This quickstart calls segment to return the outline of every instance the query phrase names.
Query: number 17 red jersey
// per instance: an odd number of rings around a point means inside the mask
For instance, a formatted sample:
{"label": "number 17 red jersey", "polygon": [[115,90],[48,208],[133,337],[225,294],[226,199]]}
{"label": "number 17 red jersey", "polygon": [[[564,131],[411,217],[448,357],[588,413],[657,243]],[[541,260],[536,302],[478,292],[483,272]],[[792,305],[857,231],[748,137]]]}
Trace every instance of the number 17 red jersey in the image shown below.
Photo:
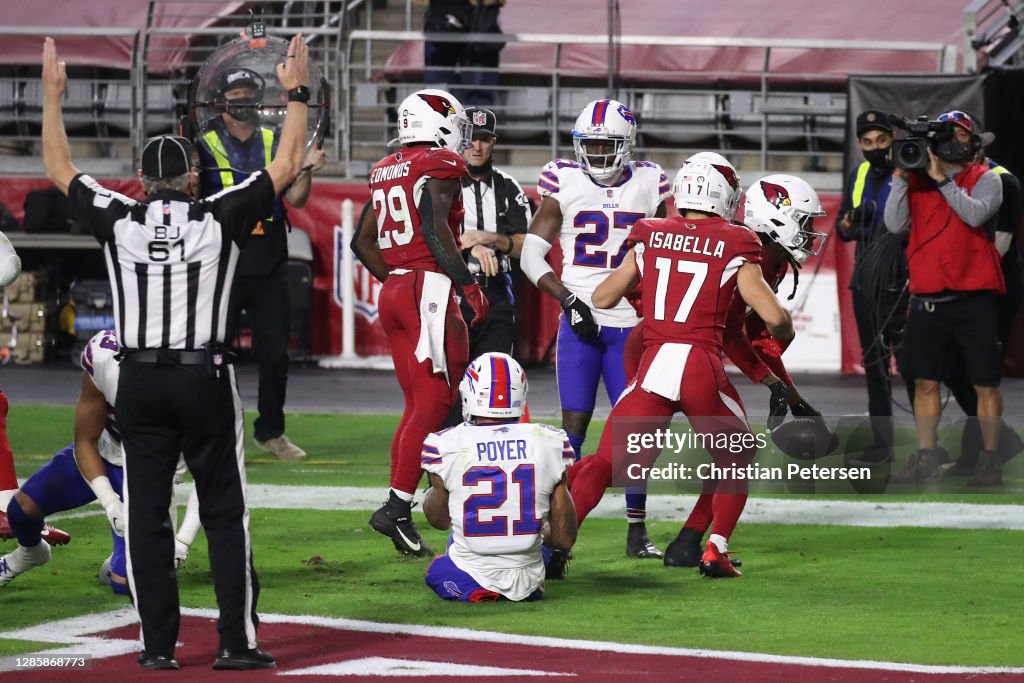
{"label": "number 17 red jersey", "polygon": [[733,225],[720,218],[695,219],[673,218],[645,219],[636,223],[630,237],[635,244],[636,263],[641,275],[645,348],[666,343],[687,343],[721,350],[726,320],[735,291],[737,271],[746,262],[757,263],[761,261],[762,245],[756,234],[745,227]]}
{"label": "number 17 red jersey", "polygon": [[[378,244],[385,262],[392,269],[424,270],[442,272],[425,241],[421,229],[422,221],[417,207],[427,179],[458,179],[467,174],[467,167],[462,157],[449,149],[416,146],[404,148],[381,160],[370,170],[368,182],[378,229]],[[461,223],[464,212],[461,193],[456,193],[448,218],[448,224],[458,244]]]}

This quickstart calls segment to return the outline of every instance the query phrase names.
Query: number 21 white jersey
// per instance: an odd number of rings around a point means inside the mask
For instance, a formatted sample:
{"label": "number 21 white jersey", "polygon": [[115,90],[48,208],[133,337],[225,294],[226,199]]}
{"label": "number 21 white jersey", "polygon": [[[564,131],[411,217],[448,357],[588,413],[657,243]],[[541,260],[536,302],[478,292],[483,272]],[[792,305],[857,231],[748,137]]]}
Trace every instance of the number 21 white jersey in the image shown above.
{"label": "number 21 white jersey", "polygon": [[544,197],[550,197],[559,202],[563,219],[560,236],[563,259],[562,283],[591,307],[597,325],[620,328],[635,326],[639,321],[633,308],[624,300],[611,310],[593,309],[591,301],[593,291],[621,262],[627,251],[626,241],[634,224],[640,219],[653,217],[660,204],[671,196],[671,187],[659,164],[645,161],[632,162],[624,168],[621,178],[614,185],[600,186],[574,161],[556,159],[545,165],[538,181],[538,191]]}
{"label": "number 21 white jersey", "polygon": [[544,577],[544,567],[541,555],[542,525],[550,510],[550,495],[564,475],[566,459],[572,461],[572,449],[564,431],[544,424],[517,423],[481,425],[464,424],[428,436],[423,445],[422,469],[441,477],[449,494],[449,508],[452,524],[452,538],[448,553],[453,562],[483,586],[515,600],[523,599],[538,588]]}

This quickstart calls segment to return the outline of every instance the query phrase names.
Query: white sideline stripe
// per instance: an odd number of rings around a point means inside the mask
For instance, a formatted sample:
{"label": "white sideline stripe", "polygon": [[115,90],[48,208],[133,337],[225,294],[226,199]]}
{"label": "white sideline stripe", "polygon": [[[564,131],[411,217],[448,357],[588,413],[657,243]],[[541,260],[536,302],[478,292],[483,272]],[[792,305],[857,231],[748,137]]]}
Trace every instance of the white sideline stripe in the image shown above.
{"label": "white sideline stripe", "polygon": [[[453,627],[395,624],[338,618],[295,615],[261,614],[261,622],[301,624],[335,629],[387,634],[402,634],[426,637],[533,646],[630,654],[663,655],[764,663],[852,669],[867,669],[937,674],[1023,674],[1024,667],[925,665],[867,660],[850,660],[765,654],[748,652],[682,648],[522,635]],[[94,633],[137,623],[135,612],[130,607],[112,611],[89,614],[16,630],[0,632],[0,638],[9,639],[74,644],[56,651],[42,651],[33,654],[52,653],[82,654],[83,647],[96,658],[140,651],[141,646],[138,640],[114,640],[83,634]],[[182,616],[216,619],[219,613],[212,609],[181,608]],[[15,656],[0,658],[0,671],[14,670]]]}
{"label": "white sideline stripe", "polygon": [[301,669],[281,671],[278,675],[289,676],[312,675],[335,676],[398,677],[492,677],[531,676],[562,676],[575,677],[576,673],[552,672],[535,670],[515,669],[478,665],[469,665],[447,662],[376,657],[369,657],[317,665]]}
{"label": "white sideline stripe", "polygon": [[[749,499],[742,519],[742,523],[796,525],[800,524],[869,527],[916,527],[927,528],[1024,530],[1024,505],[917,502],[879,502],[834,500],[825,498],[804,499],[756,498]],[[247,502],[251,508],[280,509],[374,511],[383,503],[385,492],[383,488],[249,484],[247,491]],[[648,519],[680,522],[696,502],[696,495],[649,495],[648,500]],[[622,518],[624,508],[623,494],[607,494],[590,516],[601,518]],[[100,510],[91,509],[50,517],[51,521],[105,514]],[[185,505],[191,488],[191,483],[176,487],[176,497],[179,504]]]}

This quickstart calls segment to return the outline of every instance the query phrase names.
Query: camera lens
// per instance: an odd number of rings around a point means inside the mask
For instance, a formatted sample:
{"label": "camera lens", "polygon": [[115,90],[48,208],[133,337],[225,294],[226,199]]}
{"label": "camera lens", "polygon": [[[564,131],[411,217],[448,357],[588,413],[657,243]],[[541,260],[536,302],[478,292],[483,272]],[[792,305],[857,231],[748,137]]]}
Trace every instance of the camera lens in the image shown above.
{"label": "camera lens", "polygon": [[912,169],[923,168],[926,166],[925,151],[925,141],[921,139],[912,139],[908,140],[897,141],[894,150],[894,162],[897,167],[905,169]]}

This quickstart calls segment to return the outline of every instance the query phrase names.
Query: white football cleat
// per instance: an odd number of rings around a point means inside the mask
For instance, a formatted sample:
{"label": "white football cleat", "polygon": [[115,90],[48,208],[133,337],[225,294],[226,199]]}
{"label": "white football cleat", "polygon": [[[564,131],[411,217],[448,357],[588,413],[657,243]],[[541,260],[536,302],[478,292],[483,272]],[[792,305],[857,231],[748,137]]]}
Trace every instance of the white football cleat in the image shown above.
{"label": "white football cleat", "polygon": [[45,540],[41,540],[39,544],[30,548],[20,546],[12,552],[0,558],[0,587],[4,586],[20,574],[47,563],[51,557],[51,551],[50,546]]}

